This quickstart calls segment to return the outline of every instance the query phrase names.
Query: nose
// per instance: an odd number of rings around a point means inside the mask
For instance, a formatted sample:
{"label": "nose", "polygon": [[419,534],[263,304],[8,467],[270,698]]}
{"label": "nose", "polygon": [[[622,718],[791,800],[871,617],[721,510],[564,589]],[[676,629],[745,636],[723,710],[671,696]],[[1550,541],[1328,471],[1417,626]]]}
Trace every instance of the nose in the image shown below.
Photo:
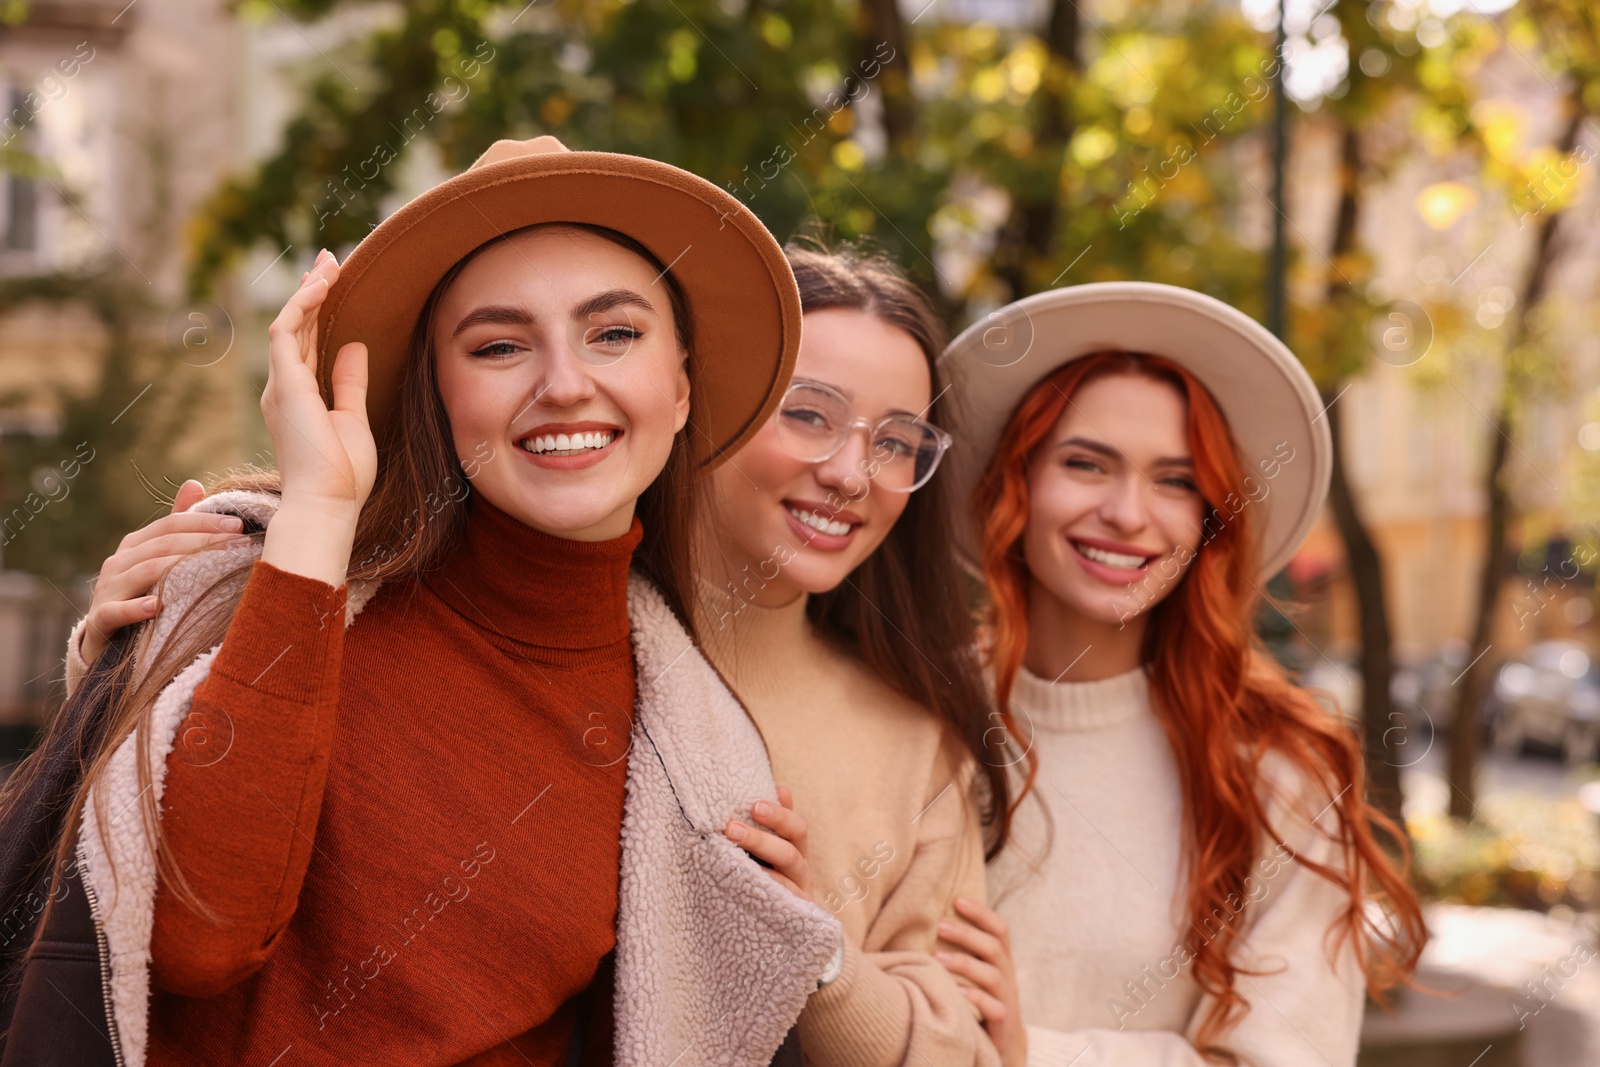
{"label": "nose", "polygon": [[835,490],[848,500],[857,500],[867,494],[870,466],[869,431],[865,426],[851,426],[843,446],[829,459],[819,462],[815,468],[815,476],[820,485]]}
{"label": "nose", "polygon": [[1149,524],[1149,515],[1145,495],[1149,488],[1148,480],[1141,472],[1129,470],[1114,482],[1114,487],[1102,503],[1100,510],[1102,520],[1117,529],[1132,534],[1142,530]]}
{"label": "nose", "polygon": [[587,365],[574,349],[570,340],[563,338],[558,342],[547,345],[540,357],[530,362],[535,369],[534,396],[536,401],[550,407],[563,408],[570,407],[593,398],[596,393],[596,387]]}

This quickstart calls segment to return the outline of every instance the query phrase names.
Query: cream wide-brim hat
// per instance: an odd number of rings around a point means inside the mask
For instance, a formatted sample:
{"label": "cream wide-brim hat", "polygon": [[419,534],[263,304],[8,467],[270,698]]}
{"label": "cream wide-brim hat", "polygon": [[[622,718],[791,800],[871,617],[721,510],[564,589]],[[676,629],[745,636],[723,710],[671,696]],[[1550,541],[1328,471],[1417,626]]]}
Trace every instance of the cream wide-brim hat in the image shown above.
{"label": "cream wide-brim hat", "polygon": [[[1319,518],[1328,491],[1332,462],[1332,443],[1321,397],[1308,373],[1286,346],[1247,315],[1205,294],[1174,286],[1141,282],[1110,282],[1072,286],[1040,293],[1009,304],[965,329],[947,348],[939,361],[949,377],[956,416],[955,440],[948,457],[957,546],[965,565],[977,573],[981,559],[982,522],[973,509],[972,496],[1016,408],[1034,385],[1069,361],[1101,351],[1126,351],[1165,357],[1192,373],[1209,391],[1229,423],[1244,473],[1268,488],[1263,498],[1243,505],[1256,510],[1263,581],[1282,570]],[[1275,477],[1267,478],[1260,463],[1278,459]],[[1293,449],[1292,459],[1282,461],[1281,442]]]}
{"label": "cream wide-brim hat", "polygon": [[750,438],[778,405],[791,377],[800,339],[801,303],[794,277],[780,246],[756,216],[732,194],[691,173],[659,161],[618,153],[570,150],[548,134],[524,141],[498,140],[466,170],[413,199],[376,226],[348,256],[319,313],[319,379],[325,398],[330,398],[333,357],[346,342],[365,342],[369,353],[368,416],[375,435],[391,416],[418,317],[433,288],[458,261],[494,238],[537,223],[581,223],[611,228],[641,243],[671,272],[683,290],[693,322],[696,372],[688,430],[696,461],[703,471],[715,467]]}

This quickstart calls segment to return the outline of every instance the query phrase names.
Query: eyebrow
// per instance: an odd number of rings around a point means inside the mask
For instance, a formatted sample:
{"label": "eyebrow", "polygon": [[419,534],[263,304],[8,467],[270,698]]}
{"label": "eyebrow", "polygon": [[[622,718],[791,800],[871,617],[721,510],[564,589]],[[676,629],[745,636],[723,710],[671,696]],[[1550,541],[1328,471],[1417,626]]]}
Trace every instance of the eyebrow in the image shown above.
{"label": "eyebrow", "polygon": [[634,306],[653,313],[656,309],[644,296],[633,290],[619,288],[605,291],[583,301],[573,310],[573,319],[582,320],[621,306]]}
{"label": "eyebrow", "polygon": [[[1083,437],[1075,436],[1061,441],[1054,447],[1058,450],[1073,447],[1081,448],[1114,459],[1125,460],[1126,456],[1119,450],[1105,443]],[[1160,457],[1151,465],[1156,466],[1174,466],[1193,470],[1193,460],[1188,457]]]}
{"label": "eyebrow", "polygon": [[[468,312],[458,323],[451,334],[452,338],[472,327],[487,324],[530,326],[534,324],[534,317],[526,308],[509,305],[485,305]],[[644,296],[632,290],[619,288],[605,291],[583,301],[573,309],[573,319],[582,320],[620,306],[635,306],[654,313],[655,308]]]}
{"label": "eyebrow", "polygon": [[791,380],[793,384],[797,384],[821,386],[838,392],[850,400],[854,400],[853,395],[848,388],[828,381],[796,375]]}
{"label": "eyebrow", "polygon": [[[850,403],[856,403],[856,398],[849,390],[842,386],[835,386],[834,382],[825,382],[820,378],[793,378],[788,380],[802,386],[827,386]],[[903,414],[908,419],[920,419],[925,418],[932,403],[921,411],[908,411],[904,408],[891,408],[883,414],[883,418],[890,418],[891,414]],[[933,398],[938,401],[938,396]]]}
{"label": "eyebrow", "polygon": [[[847,387],[817,379],[796,377],[791,379],[792,383],[824,386],[838,392],[853,404],[855,400],[852,392]],[[923,418],[923,413],[913,412],[908,410],[895,408],[885,412],[885,416],[901,415],[916,419]]]}
{"label": "eyebrow", "polygon": [[483,324],[498,324],[528,326],[533,324],[533,317],[523,308],[506,305],[486,305],[470,311],[458,322],[451,335],[453,339],[468,328]]}

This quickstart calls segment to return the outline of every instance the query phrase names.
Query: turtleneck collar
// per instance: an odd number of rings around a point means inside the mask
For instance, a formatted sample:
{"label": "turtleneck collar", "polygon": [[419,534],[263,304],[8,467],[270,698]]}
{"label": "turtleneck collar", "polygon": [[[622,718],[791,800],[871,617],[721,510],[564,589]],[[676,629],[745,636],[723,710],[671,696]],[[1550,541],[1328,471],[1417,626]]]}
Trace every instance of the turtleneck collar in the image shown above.
{"label": "turtleneck collar", "polygon": [[1039,728],[1055,731],[1089,731],[1116,726],[1150,710],[1147,674],[1142,666],[1104,679],[1078,682],[1052,682],[1036,676],[1024,666],[1019,669],[1013,688],[1012,703],[1028,713]]}
{"label": "turtleneck collar", "polygon": [[465,529],[460,541],[441,565],[421,575],[423,583],[470,624],[525,646],[567,651],[596,649],[627,640],[630,631],[627,601],[628,574],[634,550],[642,538],[642,524],[636,515],[628,532],[618,538],[591,542],[562,538],[536,530],[498,509],[475,491],[468,496]]}

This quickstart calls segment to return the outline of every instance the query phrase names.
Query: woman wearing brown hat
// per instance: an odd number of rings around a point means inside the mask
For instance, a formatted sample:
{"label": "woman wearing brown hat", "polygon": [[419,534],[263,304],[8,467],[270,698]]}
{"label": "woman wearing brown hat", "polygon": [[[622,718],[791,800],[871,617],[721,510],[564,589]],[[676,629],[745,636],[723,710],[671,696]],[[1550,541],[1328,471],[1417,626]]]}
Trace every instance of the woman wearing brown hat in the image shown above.
{"label": "woman wearing brown hat", "polygon": [[[559,1064],[585,1050],[585,1062],[766,1064],[839,944],[839,924],[817,905],[799,900],[718,831],[758,798],[777,799],[758,733],[694,647],[683,621],[695,472],[721,462],[762,424],[786,387],[798,340],[799,304],[783,254],[750,212],[705,181],[651,160],[565,149],[543,139],[498,143],[473,166],[385,219],[341,266],[323,252],[269,331],[269,378],[262,402],[280,471],[234,480],[154,534],[132,535],[74,637],[73,682],[98,652],[87,631],[154,616],[117,665],[133,683],[110,705],[106,739],[89,768],[62,851],[62,882],[82,885],[94,948],[74,971],[35,946],[4,1063],[25,1063],[81,1020],[117,1065],[200,1063]],[[103,1001],[69,1015],[45,987],[65,984]],[[127,593],[173,562],[150,607],[131,605]],[[240,544],[215,545],[223,513],[237,518]],[[63,906],[46,915],[43,943],[67,923]],[[608,959],[615,948],[615,1050]],[[761,821],[782,829],[793,816],[781,807]]]}
{"label": "woman wearing brown hat", "polygon": [[[790,884],[796,894],[821,904],[844,925],[840,954],[797,1022],[801,1047],[813,1067],[996,1067],[1001,1061],[964,989],[930,954],[941,944],[936,928],[958,894],[984,898],[984,858],[1003,847],[1008,784],[1004,771],[986,759],[992,728],[967,612],[957,609],[961,590],[939,468],[951,437],[939,427],[949,401],[934,363],[943,347],[943,327],[921,292],[885,256],[847,248],[832,252],[792,246],[789,251],[804,310],[804,331],[793,380],[775,414],[742,451],[710,476],[703,534],[698,629],[710,658],[732,685],[762,730],[776,776],[805,820],[810,882]],[[728,829],[746,843],[773,836],[758,828],[737,823]]]}
{"label": "woman wearing brown hat", "polygon": [[1019,720],[1018,746],[1038,761],[1031,801],[1018,810],[1012,849],[990,871],[997,913],[974,904],[944,935],[965,947],[946,963],[987,990],[986,1015],[1002,1050],[1026,1045],[1030,1065],[1353,1064],[1367,987],[1379,992],[1414,968],[1425,934],[1414,891],[1374,840],[1373,825],[1395,830],[1365,802],[1362,752],[1352,730],[1286,677],[1252,635],[1262,584],[1284,565],[1321,512],[1332,450],[1317,391],[1290,351],[1246,316],[1200,293],[1129,281],[1079,286],[1029,297],[970,328],[945,353],[962,411],[955,462],[965,554],[987,583],[990,601],[987,649],[996,700]]}

